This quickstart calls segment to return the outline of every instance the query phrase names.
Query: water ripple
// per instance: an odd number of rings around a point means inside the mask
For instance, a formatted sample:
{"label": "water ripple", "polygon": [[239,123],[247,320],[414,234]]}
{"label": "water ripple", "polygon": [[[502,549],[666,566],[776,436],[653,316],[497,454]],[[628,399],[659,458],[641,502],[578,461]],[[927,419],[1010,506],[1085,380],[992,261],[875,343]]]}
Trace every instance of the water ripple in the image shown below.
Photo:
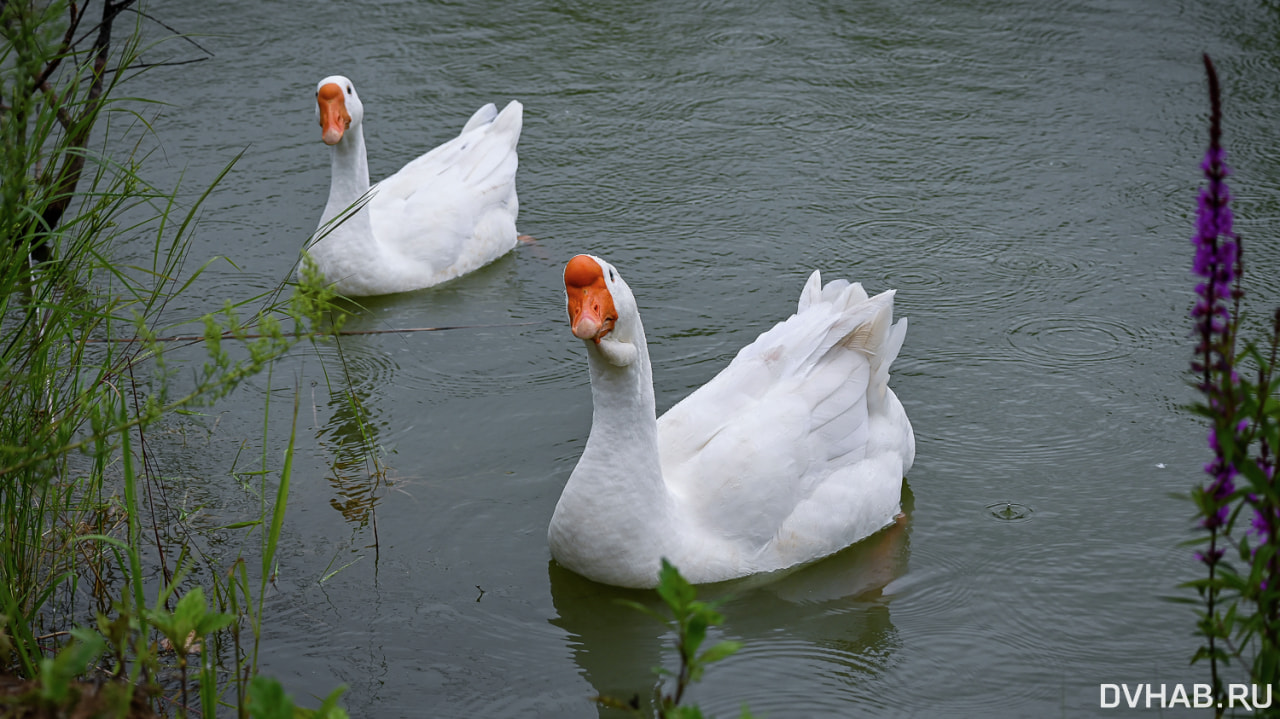
{"label": "water ripple", "polygon": [[737,28],[716,31],[708,35],[707,39],[712,46],[738,50],[755,50],[786,43],[786,39],[778,33],[760,29],[749,29]]}
{"label": "water ripple", "polygon": [[488,344],[465,346],[452,345],[448,363],[436,365],[423,364],[412,367],[398,376],[396,385],[398,389],[429,390],[453,398],[472,398],[502,395],[531,386],[559,385],[577,379],[583,372],[584,360],[574,354],[574,347],[568,341],[560,344],[542,342],[537,348],[547,357],[510,358],[507,354],[491,352]]}
{"label": "water ripple", "polygon": [[1050,369],[1076,369],[1080,363],[1106,362],[1128,357],[1141,347],[1148,346],[1153,340],[1150,332],[1144,332],[1117,321],[1094,316],[1061,314],[1016,317],[1007,337],[1015,352],[1016,357]]}
{"label": "water ripple", "polygon": [[[848,253],[848,244],[867,254],[870,275],[857,273],[860,280],[869,285],[899,289],[904,313],[922,317],[993,316],[1006,315],[1016,306],[1056,303],[1078,298],[1103,282],[1092,261],[1061,255],[1049,259],[1037,253],[1030,244],[982,226],[942,225],[908,217],[904,211],[900,217],[854,221],[835,234],[836,240],[827,243],[830,254]],[[1014,332],[1036,332],[1035,322],[1027,321],[1015,328]]]}
{"label": "water ripple", "polygon": [[339,342],[315,343],[314,351],[330,370],[330,381],[334,389],[345,386],[348,378],[356,391],[380,390],[392,385],[401,369],[395,358],[376,344],[343,338]]}
{"label": "water ripple", "polygon": [[936,68],[950,65],[962,60],[953,53],[935,47],[917,46],[907,46],[893,49],[887,53],[886,58],[891,62],[900,66],[916,69],[923,69]]}
{"label": "water ripple", "polygon": [[1033,467],[1049,467],[1064,463],[1078,463],[1081,457],[1096,453],[1114,433],[1106,421],[1100,421],[1088,430],[1080,429],[1067,433],[1056,431],[1060,418],[1044,404],[1044,397],[1032,396],[993,415],[987,422],[953,421],[944,426],[935,426],[933,431],[917,429],[917,440],[929,443],[938,448],[932,460],[957,471],[990,462],[992,456],[1000,457],[1003,465]]}
{"label": "water ripple", "polygon": [[1017,523],[1030,521],[1035,510],[1028,506],[1005,501],[987,505],[986,509],[990,518],[1002,522],[1012,522]]}
{"label": "water ripple", "polygon": [[981,571],[995,560],[958,555],[952,552],[917,544],[912,551],[912,564],[925,569],[916,569],[890,583],[884,590],[884,595],[890,599],[896,623],[910,622],[912,617],[944,616],[955,612],[974,601],[974,588],[966,577],[981,576]]}
{"label": "water ripple", "polygon": [[[884,672],[891,659],[892,640],[884,635],[890,630],[876,626],[876,622],[850,618],[850,625],[843,628],[831,626],[836,636],[819,644],[801,640],[775,639],[766,643],[750,644],[727,666],[719,670],[738,688],[737,697],[723,697],[719,706],[714,702],[704,703],[709,715],[730,716],[746,705],[757,716],[844,716],[850,706],[865,703],[877,676]],[[821,688],[802,697],[778,692],[778,686],[793,686],[798,683]],[[773,676],[774,682],[751,681],[748,676],[734,677],[748,672],[753,676]]]}
{"label": "water ripple", "polygon": [[[997,256],[1015,245],[1015,239],[993,229],[977,225],[943,224],[924,219],[894,217],[890,218],[857,219],[837,226],[837,235],[860,241],[861,246],[883,248],[885,252],[904,253],[954,254],[960,256]],[[901,206],[910,202],[899,199],[897,203]]]}
{"label": "water ripple", "polygon": [[922,207],[922,199],[917,195],[903,193],[893,194],[877,194],[863,195],[855,200],[856,207],[866,212],[877,215],[895,215],[916,212]]}
{"label": "water ripple", "polygon": [[1050,257],[1032,247],[1021,244],[1016,244],[1003,250],[993,258],[994,266],[999,269],[1004,276],[1011,279],[1025,277],[1037,280],[1065,281],[1078,286],[1092,278],[1097,283],[1096,262],[1061,255]]}

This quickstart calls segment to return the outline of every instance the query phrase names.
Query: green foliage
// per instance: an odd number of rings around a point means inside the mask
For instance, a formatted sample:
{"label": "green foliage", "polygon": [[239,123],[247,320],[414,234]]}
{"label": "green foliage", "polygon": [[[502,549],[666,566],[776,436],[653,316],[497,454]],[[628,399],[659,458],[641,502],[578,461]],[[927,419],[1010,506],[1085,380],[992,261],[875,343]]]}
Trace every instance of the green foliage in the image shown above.
{"label": "green foliage", "polygon": [[[1209,149],[1202,167],[1208,182],[1200,194],[1193,271],[1201,280],[1196,287],[1197,301],[1192,311],[1198,341],[1192,365],[1203,400],[1194,409],[1209,420],[1212,460],[1204,466],[1209,479],[1190,493],[1200,532],[1192,542],[1205,575],[1182,585],[1196,592],[1196,598],[1185,600],[1197,607],[1197,632],[1204,640],[1191,662],[1207,662],[1219,717],[1229,704],[1222,672],[1236,664],[1253,686],[1280,686],[1280,488],[1276,486],[1277,454],[1280,449],[1280,379],[1274,374],[1280,349],[1280,309],[1274,310],[1269,337],[1264,343],[1247,343],[1238,351],[1244,294],[1240,238],[1234,233],[1225,178],[1229,175],[1222,143],[1220,87],[1213,62],[1204,56],[1211,105]],[[1280,706],[1264,709],[1264,715],[1280,715]]]}
{"label": "green foliage", "polygon": [[[1235,468],[1235,488],[1223,498],[1201,486],[1193,489],[1190,496],[1202,521],[1226,513],[1221,525],[1189,542],[1203,562],[1206,557],[1221,555],[1205,575],[1182,585],[1198,594],[1197,632],[1207,640],[1193,655],[1192,662],[1209,661],[1214,681],[1221,689],[1219,670],[1235,664],[1246,670],[1250,684],[1280,686],[1280,534],[1276,507],[1280,507],[1280,493],[1274,481],[1274,448],[1280,448],[1280,379],[1274,376],[1277,350],[1280,346],[1280,315],[1264,352],[1251,344],[1238,356],[1236,368],[1250,367],[1252,372],[1238,371],[1233,390],[1236,398],[1235,411],[1223,412],[1225,405],[1217,404],[1217,422],[1229,428],[1246,427],[1243,433],[1226,430],[1214,432],[1224,460]],[[1203,415],[1215,416],[1207,403],[1198,409]]]}
{"label": "green foliage", "polygon": [[309,710],[296,707],[277,680],[258,675],[250,684],[249,715],[254,719],[347,719],[348,715],[337,703],[345,688],[336,689],[327,697],[318,709]]}
{"label": "green foliage", "polygon": [[235,619],[234,615],[210,611],[202,588],[195,587],[181,598],[172,612],[167,611],[162,604],[146,613],[150,623],[166,637],[179,656],[180,663],[185,663],[185,657],[190,653],[199,649],[207,635],[230,625]]}
{"label": "green foliage", "polygon": [[[184,542],[176,551],[160,544],[165,517],[143,501],[156,481],[149,431],[181,412],[214,404],[304,340],[328,337],[342,322],[318,273],[304,264],[299,290],[287,302],[271,295],[241,300],[196,319],[173,319],[169,310],[209,266],[187,267],[200,208],[239,159],[233,158],[210,186],[184,208],[177,191],[160,191],[141,177],[142,157],[116,158],[89,148],[89,136],[108,111],[136,123],[114,121],[105,136],[95,133],[95,147],[122,147],[116,134],[149,127],[135,108],[112,99],[122,72],[133,67],[140,51],[138,28],[122,25],[134,0],[82,3],[0,2],[0,237],[10,245],[0,255],[0,467],[0,671],[36,681],[40,691],[33,701],[63,706],[73,698],[75,676],[101,672],[120,680],[121,692],[112,693],[111,715],[121,716],[157,683],[157,673],[178,665],[183,695],[178,713],[186,712],[187,658],[230,635],[234,645],[232,677],[239,714],[247,717],[247,684],[256,673],[265,592],[283,522],[293,449],[292,441],[279,474],[263,452],[262,516],[241,526],[264,529],[262,576],[252,583],[242,558],[233,558],[230,572],[213,570],[210,596],[172,567],[200,550]],[[193,322],[208,351],[202,365],[177,377],[165,338]],[[200,711],[214,717],[228,682],[212,659],[199,663]],[[95,618],[97,630],[73,629],[71,643],[58,647],[38,627],[70,625]],[[124,243],[147,250],[148,261],[131,266],[117,259]],[[159,573],[165,589],[152,607],[145,604],[144,580]],[[239,642],[240,623],[247,620],[255,633],[253,652],[247,658]],[[159,564],[143,551],[147,536],[154,536]],[[334,693],[319,716],[340,716]],[[155,631],[167,638],[173,655],[158,650]],[[277,493],[265,491],[272,476],[280,477]],[[85,599],[97,610],[84,612]]]}
{"label": "green foliage", "polygon": [[[722,641],[699,653],[710,627],[722,623],[725,619],[716,609],[724,600],[709,602],[697,600],[695,588],[679,573],[677,568],[664,558],[656,590],[670,612],[670,618],[637,602],[626,600],[619,601],[652,617],[676,632],[676,646],[680,659],[680,667],[675,673],[661,666],[654,669],[656,675],[675,678],[674,691],[659,694],[658,712],[661,719],[702,719],[701,710],[696,706],[680,705],[686,689],[690,684],[700,681],[707,667],[736,653],[741,647],[741,643],[733,641]],[[602,697],[598,701],[614,708],[630,708],[639,714],[639,710],[610,698]],[[749,712],[744,708],[742,717],[750,717]]]}
{"label": "green foliage", "polygon": [[327,282],[310,255],[304,253],[300,261],[297,285],[291,299],[291,316],[305,319],[305,325],[299,322],[294,332],[314,337],[336,336],[341,330],[347,316],[345,312],[339,310],[336,302],[339,297],[331,284]]}
{"label": "green foliage", "polygon": [[74,678],[85,673],[92,663],[106,651],[106,643],[100,635],[88,629],[76,628],[71,631],[73,641],[52,658],[41,659],[38,677],[40,699],[49,705],[56,706],[63,705],[73,698],[70,694],[70,684]]}
{"label": "green foliage", "polygon": [[263,677],[257,677],[251,682],[248,706],[250,716],[256,719],[293,719],[295,708],[291,698],[287,695],[279,682]]}

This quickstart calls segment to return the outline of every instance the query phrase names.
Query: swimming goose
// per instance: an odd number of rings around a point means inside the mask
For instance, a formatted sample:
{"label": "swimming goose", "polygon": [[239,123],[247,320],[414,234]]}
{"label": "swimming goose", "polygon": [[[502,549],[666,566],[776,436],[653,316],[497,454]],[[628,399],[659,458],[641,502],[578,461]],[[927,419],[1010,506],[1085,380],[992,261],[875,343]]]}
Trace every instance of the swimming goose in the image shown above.
{"label": "swimming goose", "polygon": [[907,320],[892,323],[893,290],[869,298],[860,285],[839,279],[822,286],[819,271],[812,272],[801,294],[797,312],[744,347],[724,370],[660,417],[656,417],[650,360],[637,304],[630,288],[611,264],[592,255],[577,255],[565,266],[564,278],[571,331],[586,347],[594,409],[587,444],[559,499],[548,532],[550,551],[558,563],[590,579],[613,585],[642,588],[656,585],[661,559],[668,558],[692,583],[709,583],[788,568],[827,556],[890,525],[900,513],[901,483],[914,458],[914,434],[902,405],[887,384],[889,368],[905,338]]}
{"label": "swimming goose", "polygon": [[[458,136],[406,164],[401,170],[371,187],[363,131],[363,106],[349,78],[331,75],[317,84],[317,113],[323,140],[331,149],[331,188],[319,228],[307,251],[329,283],[342,295],[363,296],[402,292],[431,286],[481,267],[511,250],[518,241],[515,224],[518,208],[515,178],[518,162],[516,147],[522,127],[522,104],[513,100],[500,113],[489,103],[472,115]],[[330,224],[353,207],[359,207],[341,224]]]}

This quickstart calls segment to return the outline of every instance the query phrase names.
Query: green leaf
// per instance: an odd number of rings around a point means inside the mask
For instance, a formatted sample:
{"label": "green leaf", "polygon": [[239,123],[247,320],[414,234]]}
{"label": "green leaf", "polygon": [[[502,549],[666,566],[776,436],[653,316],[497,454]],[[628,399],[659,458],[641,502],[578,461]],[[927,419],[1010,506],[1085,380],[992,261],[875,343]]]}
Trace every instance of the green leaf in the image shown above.
{"label": "green leaf", "polygon": [[670,625],[670,619],[654,610],[638,602],[631,600],[618,598],[613,601],[619,604],[631,608],[649,616],[664,625]]}
{"label": "green leaf", "polygon": [[260,518],[255,520],[250,520],[238,522],[214,528],[216,530],[226,530],[237,529],[260,526],[263,522]]}
{"label": "green leaf", "polygon": [[234,615],[226,613],[207,613],[201,619],[197,625],[195,630],[198,635],[202,637],[230,626],[237,619]]}
{"label": "green leaf", "polygon": [[47,701],[60,703],[68,699],[70,681],[88,670],[90,664],[106,651],[106,642],[99,633],[83,627],[77,627],[71,631],[73,641],[61,649],[53,659],[45,658],[40,661],[39,678],[40,696]]}
{"label": "green leaf", "polygon": [[667,559],[663,558],[659,578],[659,583],[656,589],[658,593],[679,618],[686,614],[688,605],[696,599],[696,592],[692,586]]}
{"label": "green leaf", "polygon": [[195,587],[184,595],[178,602],[173,613],[176,621],[184,625],[194,626],[207,611],[207,603],[202,587]]}
{"label": "green leaf", "polygon": [[249,686],[248,705],[249,714],[252,719],[294,719],[294,713],[295,707],[291,699],[285,692],[279,681],[258,674],[251,681]]}
{"label": "green leaf", "polygon": [[315,719],[348,719],[348,714],[343,708],[338,705],[338,701],[347,688],[344,684],[333,690],[325,699],[322,704],[314,713]]}
{"label": "green leaf", "polygon": [[[699,654],[698,650],[705,640],[710,627],[723,622],[723,616],[716,610],[722,601],[706,602],[697,600],[695,589],[667,559],[663,558],[656,591],[675,616],[676,644],[681,664],[678,672],[660,666],[653,670],[658,676],[676,678],[676,689],[670,693],[660,692],[659,719],[684,718],[701,719],[702,713],[697,706],[680,706],[677,697],[683,697],[687,685],[700,681],[708,665],[721,660],[737,652],[741,647],[740,642],[728,641],[721,642]],[[638,610],[669,626],[673,623],[646,606],[634,601],[619,599],[619,603]],[[750,716],[744,706],[743,716]]]}
{"label": "green leaf", "polygon": [[735,641],[724,641],[715,645],[702,654],[697,660],[704,664],[710,664],[726,658],[741,650],[742,643]]}
{"label": "green leaf", "polygon": [[708,625],[707,616],[703,613],[697,613],[690,617],[684,628],[685,630],[683,645],[686,652],[689,656],[694,656],[704,640],[706,636]]}

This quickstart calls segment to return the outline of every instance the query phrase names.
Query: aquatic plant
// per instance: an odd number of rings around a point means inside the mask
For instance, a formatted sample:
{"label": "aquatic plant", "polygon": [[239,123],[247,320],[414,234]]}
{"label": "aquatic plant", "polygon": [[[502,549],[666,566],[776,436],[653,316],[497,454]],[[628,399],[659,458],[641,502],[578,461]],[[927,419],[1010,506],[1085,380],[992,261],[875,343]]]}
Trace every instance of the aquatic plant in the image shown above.
{"label": "aquatic plant", "polygon": [[[724,600],[708,602],[697,599],[696,590],[669,561],[663,558],[656,591],[671,614],[670,618],[638,602],[626,600],[620,602],[650,616],[674,631],[676,638],[675,644],[681,664],[675,673],[661,666],[654,669],[657,676],[674,678],[674,688],[667,692],[659,691],[657,697],[657,711],[659,719],[702,719],[703,715],[699,706],[682,704],[686,690],[691,684],[699,682],[708,665],[734,655],[742,646],[737,641],[722,641],[700,652],[710,627],[723,622],[724,618],[716,609]],[[600,696],[595,700],[603,706],[628,710],[643,717],[638,696],[627,703],[611,697]],[[748,719],[751,715],[744,706],[741,718]]]}
{"label": "aquatic plant", "polygon": [[1201,166],[1207,183],[1199,193],[1192,272],[1198,279],[1192,313],[1196,345],[1191,367],[1201,399],[1194,409],[1209,420],[1208,446],[1213,456],[1204,469],[1209,478],[1190,493],[1197,510],[1198,536],[1192,543],[1205,576],[1184,584],[1198,593],[1198,633],[1204,639],[1191,661],[1208,663],[1218,716],[1230,703],[1224,693],[1223,670],[1234,662],[1243,666],[1252,684],[1274,686],[1280,677],[1280,492],[1275,485],[1276,449],[1280,447],[1280,380],[1273,375],[1280,343],[1280,307],[1274,311],[1268,340],[1239,347],[1238,335],[1244,315],[1242,311],[1244,268],[1241,237],[1235,232],[1226,177],[1230,175],[1222,142],[1221,90],[1213,61],[1204,55],[1211,107],[1208,149]]}

